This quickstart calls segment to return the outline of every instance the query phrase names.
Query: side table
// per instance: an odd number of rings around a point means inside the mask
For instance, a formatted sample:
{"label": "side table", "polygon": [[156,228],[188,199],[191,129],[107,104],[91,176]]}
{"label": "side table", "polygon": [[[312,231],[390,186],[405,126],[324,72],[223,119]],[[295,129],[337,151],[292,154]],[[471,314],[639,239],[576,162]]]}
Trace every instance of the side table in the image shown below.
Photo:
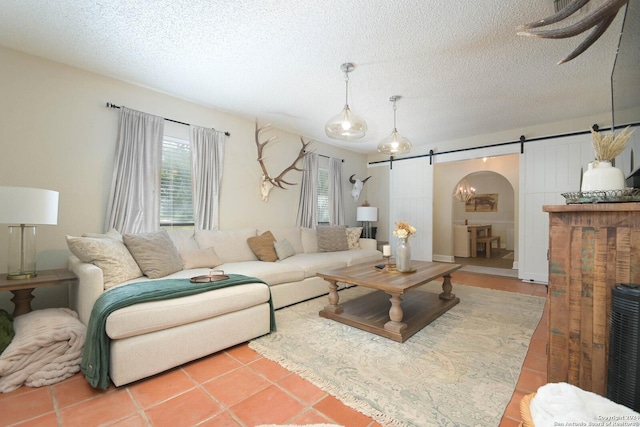
{"label": "side table", "polygon": [[31,302],[34,297],[32,293],[35,288],[73,283],[77,280],[75,274],[66,269],[53,269],[37,271],[37,276],[32,278],[17,280],[8,280],[5,273],[0,276],[0,291],[11,291],[14,296],[11,300],[14,304],[14,317],[27,313],[31,311]]}

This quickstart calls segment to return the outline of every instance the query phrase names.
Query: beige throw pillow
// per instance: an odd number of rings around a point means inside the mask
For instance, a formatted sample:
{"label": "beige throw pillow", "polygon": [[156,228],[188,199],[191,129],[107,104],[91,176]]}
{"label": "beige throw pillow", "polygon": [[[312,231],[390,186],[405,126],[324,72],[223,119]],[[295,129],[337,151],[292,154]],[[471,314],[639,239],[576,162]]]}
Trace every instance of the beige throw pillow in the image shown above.
{"label": "beige throw pillow", "polygon": [[320,252],[325,252],[344,251],[348,250],[348,243],[347,239],[346,226],[320,226],[317,228],[318,250]]}
{"label": "beige throw pillow", "polygon": [[262,261],[270,262],[274,262],[278,260],[278,257],[276,253],[274,248],[274,244],[276,241],[271,231],[266,231],[260,235],[248,238],[247,242],[255,255]]}
{"label": "beige throw pillow", "polygon": [[175,246],[166,231],[162,230],[156,232],[135,234],[125,234],[123,237],[124,242],[142,271],[148,277],[154,279],[164,277],[172,273],[182,270],[182,260]]}
{"label": "beige throw pillow", "polygon": [[123,282],[141,277],[143,275],[138,265],[125,245],[118,239],[81,237],[66,236],[67,243],[70,251],[84,263],[92,263],[101,269],[103,273],[104,288],[108,289]]}
{"label": "beige throw pillow", "polygon": [[358,249],[360,248],[359,244],[359,240],[362,232],[362,227],[348,227],[346,230],[347,234],[348,248],[350,250]]}

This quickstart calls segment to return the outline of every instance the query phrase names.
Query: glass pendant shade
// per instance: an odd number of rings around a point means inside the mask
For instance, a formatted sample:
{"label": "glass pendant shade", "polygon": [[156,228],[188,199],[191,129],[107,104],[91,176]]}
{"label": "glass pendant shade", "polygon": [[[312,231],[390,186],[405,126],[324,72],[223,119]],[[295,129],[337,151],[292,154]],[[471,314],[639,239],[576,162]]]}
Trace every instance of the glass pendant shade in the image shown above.
{"label": "glass pendant shade", "polygon": [[393,102],[394,116],[394,127],[392,133],[379,143],[377,148],[379,153],[394,156],[410,152],[412,148],[412,144],[409,140],[398,133],[396,126],[396,102],[401,96],[397,95],[389,98],[389,100]]}
{"label": "glass pendant shade", "polygon": [[412,146],[408,139],[400,135],[394,127],[393,132],[388,136],[381,141],[378,146],[378,152],[389,155],[394,156],[400,154],[406,153],[411,151]]}
{"label": "glass pendant shade", "polygon": [[343,140],[355,140],[364,137],[368,129],[366,122],[362,118],[351,111],[348,104],[348,74],[355,69],[355,64],[351,63],[343,63],[341,69],[345,74],[345,105],[342,111],[329,119],[325,126],[325,133],[329,138]]}
{"label": "glass pendant shade", "polygon": [[328,137],[335,139],[348,140],[361,139],[366,133],[368,128],[366,122],[360,117],[351,111],[348,105],[345,106],[341,113],[329,119],[325,127],[325,131]]}

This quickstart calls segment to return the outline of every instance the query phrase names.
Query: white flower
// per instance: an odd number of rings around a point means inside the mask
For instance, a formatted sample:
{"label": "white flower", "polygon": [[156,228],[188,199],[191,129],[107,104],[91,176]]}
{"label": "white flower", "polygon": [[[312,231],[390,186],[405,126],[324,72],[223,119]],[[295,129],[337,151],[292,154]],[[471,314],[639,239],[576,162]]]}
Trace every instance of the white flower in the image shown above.
{"label": "white flower", "polygon": [[396,227],[393,232],[394,236],[399,237],[397,238],[405,239],[412,235],[416,233],[416,228],[407,223],[403,221],[399,221],[397,222],[396,223]]}

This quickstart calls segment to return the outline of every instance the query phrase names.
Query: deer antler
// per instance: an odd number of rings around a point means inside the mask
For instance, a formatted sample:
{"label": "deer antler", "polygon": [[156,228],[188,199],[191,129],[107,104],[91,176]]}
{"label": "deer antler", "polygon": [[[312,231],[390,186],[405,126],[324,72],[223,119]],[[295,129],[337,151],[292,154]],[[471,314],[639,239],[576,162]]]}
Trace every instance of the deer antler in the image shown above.
{"label": "deer antler", "polygon": [[613,21],[619,9],[626,4],[630,0],[608,0],[593,12],[572,25],[562,28],[547,30],[530,30],[536,28],[562,21],[587,4],[591,0],[573,0],[570,4],[554,15],[538,21],[518,27],[518,35],[553,39],[573,37],[593,27],[594,29],[577,48],[566,57],[558,63],[560,64],[570,61],[585,51],[604,33]]}
{"label": "deer antler", "polygon": [[276,139],[278,138],[275,135],[269,138],[264,142],[260,143],[260,134],[271,127],[270,123],[260,128],[256,120],[255,133],[255,141],[257,146],[258,156],[258,161],[261,167],[263,173],[262,177],[261,190],[263,200],[267,201],[270,190],[275,186],[280,188],[285,189],[284,185],[295,185],[298,183],[292,183],[284,180],[284,176],[289,172],[294,170],[299,171],[305,171],[297,166],[298,162],[310,153],[306,151],[307,146],[313,142],[311,141],[305,143],[302,137],[300,139],[302,146],[299,151],[298,155],[294,161],[277,176],[273,178],[270,176],[264,163],[264,158],[263,151],[265,146]]}

